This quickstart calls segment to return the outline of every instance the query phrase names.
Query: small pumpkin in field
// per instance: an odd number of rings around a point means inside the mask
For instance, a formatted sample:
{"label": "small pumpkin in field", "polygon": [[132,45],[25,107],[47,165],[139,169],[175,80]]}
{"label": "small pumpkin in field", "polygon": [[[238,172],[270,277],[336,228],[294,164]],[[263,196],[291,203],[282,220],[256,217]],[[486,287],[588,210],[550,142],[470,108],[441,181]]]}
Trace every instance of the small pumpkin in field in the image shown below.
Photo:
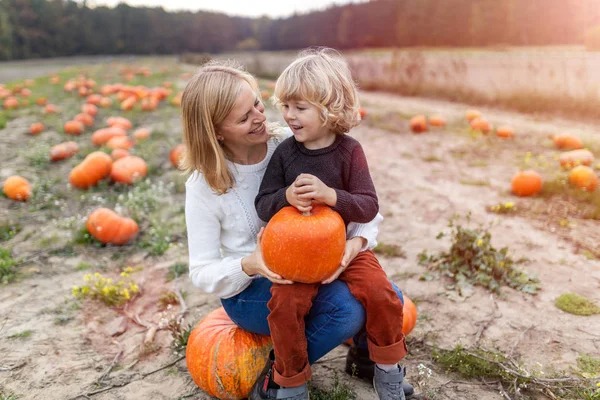
{"label": "small pumpkin in field", "polygon": [[474,119],[470,122],[471,128],[472,130],[479,131],[486,134],[491,130],[491,124],[486,120],[482,118],[479,117]]}
{"label": "small pumpkin in field", "polygon": [[72,141],[69,141],[58,144],[54,146],[50,149],[50,157],[51,161],[58,161],[72,157],[75,154],[79,151],[79,147],[77,143]]}
{"label": "small pumpkin in field", "polygon": [[72,121],[67,121],[64,125],[64,132],[68,134],[75,135],[79,135],[83,132],[85,128],[83,123],[79,121],[71,120]]}
{"label": "small pumpkin in field", "polygon": [[556,148],[561,149],[566,149],[575,150],[583,148],[583,144],[579,138],[573,135],[569,134],[563,134],[559,135],[554,135],[550,136]]}
{"label": "small pumpkin in field", "polygon": [[171,151],[169,156],[171,163],[174,167],[179,168],[179,164],[181,159],[182,158],[185,151],[185,145],[181,144],[176,145]]}
{"label": "small pumpkin in field", "polygon": [[542,188],[542,178],[536,171],[530,170],[520,171],[514,175],[511,182],[512,192],[519,196],[531,196],[536,194],[540,192]]}
{"label": "small pumpkin in field", "polygon": [[247,398],[252,387],[265,365],[272,347],[272,343],[269,336],[251,333],[240,328],[228,317],[222,306],[207,315],[190,333],[186,350],[186,361],[188,370],[195,383],[206,393],[219,399],[237,400]]}
{"label": "small pumpkin in field", "polygon": [[481,113],[477,110],[473,109],[470,109],[466,111],[465,116],[466,119],[469,123],[475,119],[481,117]]}
{"label": "small pumpkin in field", "polygon": [[111,149],[116,149],[118,148],[127,150],[131,148],[134,144],[133,140],[126,136],[115,136],[110,139],[106,142],[106,146],[110,148]]}
{"label": "small pumpkin in field", "polygon": [[107,108],[111,106],[112,104],[112,99],[108,97],[103,97],[100,102],[99,105],[99,106],[103,108]]}
{"label": "small pumpkin in field", "polygon": [[130,96],[123,101],[121,102],[120,107],[122,110],[127,111],[132,110],[137,101],[137,97],[133,96]]}
{"label": "small pumpkin in field", "polygon": [[413,133],[419,133],[426,132],[428,129],[426,118],[424,115],[417,115],[413,117],[412,117],[409,123],[411,129]]}
{"label": "small pumpkin in field", "polygon": [[53,104],[46,104],[44,108],[44,113],[46,114],[50,114],[57,113],[58,111],[57,107]]}
{"label": "small pumpkin in field", "polygon": [[3,105],[5,109],[14,109],[18,108],[19,104],[19,103],[16,97],[10,96],[5,99]]}
{"label": "small pumpkin in field", "polygon": [[434,115],[429,118],[429,123],[431,126],[440,127],[444,127],[446,124],[447,123],[445,118],[443,116],[439,115]]}
{"label": "small pumpkin in field", "polygon": [[9,198],[16,201],[26,201],[30,197],[32,192],[30,184],[28,180],[20,176],[15,175],[7,178],[4,183],[3,190],[5,195]]}
{"label": "small pumpkin in field", "polygon": [[125,157],[130,156],[130,154],[127,150],[118,148],[115,148],[111,153],[111,157],[113,160],[117,160]]}
{"label": "small pumpkin in field", "polygon": [[117,182],[129,184],[133,184],[135,180],[145,177],[147,175],[148,169],[147,163],[141,158],[136,156],[127,156],[117,160],[113,163],[110,175],[113,180]]}
{"label": "small pumpkin in field", "polygon": [[144,128],[140,128],[136,130],[135,130],[133,134],[134,138],[137,140],[144,140],[149,138],[150,136],[150,132],[148,129]]}
{"label": "small pumpkin in field", "polygon": [[86,103],[82,105],[81,110],[82,113],[88,114],[94,117],[97,115],[98,109],[95,104]]}
{"label": "small pumpkin in field", "polygon": [[132,218],[122,217],[110,209],[104,208],[100,208],[93,211],[87,218],[86,227],[89,233],[104,244],[123,245],[134,239],[140,229],[137,224]]}
{"label": "small pumpkin in field", "polygon": [[47,104],[47,99],[44,97],[40,97],[36,99],[36,104],[42,106]]}
{"label": "small pumpkin in field", "polygon": [[579,165],[571,170],[569,177],[569,182],[572,184],[585,191],[591,192],[595,190],[598,186],[599,181],[593,169],[587,166]]}
{"label": "small pumpkin in field", "polygon": [[358,109],[358,112],[361,120],[365,120],[367,117],[367,111],[363,108],[362,107]]}
{"label": "small pumpkin in field", "polygon": [[122,117],[110,117],[107,119],[107,123],[109,127],[119,127],[127,131],[127,130],[132,129],[133,125],[129,119]]}
{"label": "small pumpkin in field", "polygon": [[97,151],[89,154],[82,162],[72,169],[69,176],[69,180],[72,186],[83,189],[96,185],[100,180],[106,177],[110,174],[113,162],[110,156],[102,152]]}
{"label": "small pumpkin in field", "polygon": [[92,115],[85,113],[78,113],[73,119],[74,121],[78,121],[82,123],[86,126],[89,127],[93,126],[94,122],[94,119]]}
{"label": "small pumpkin in field", "polygon": [[594,157],[592,153],[588,150],[582,149],[577,150],[573,150],[564,152],[560,154],[559,159],[559,163],[563,168],[568,169],[575,167],[579,165],[584,165],[589,166],[593,163]]}
{"label": "small pumpkin in field", "polygon": [[268,100],[271,96],[271,92],[267,91],[268,90],[264,90],[262,91],[261,92],[261,96],[263,100]]}
{"label": "small pumpkin in field", "polygon": [[304,215],[294,207],[288,206],[283,208],[273,216],[265,228],[261,243],[265,264],[274,272],[289,280],[306,283],[313,283],[320,282],[331,276],[340,265],[346,243],[345,225],[340,215],[327,206],[319,205],[314,205],[309,215]]}
{"label": "small pumpkin in field", "polygon": [[498,137],[507,139],[509,138],[513,138],[515,135],[514,129],[510,126],[504,125],[506,126],[501,126],[497,129],[496,133]]}
{"label": "small pumpkin in field", "polygon": [[31,135],[37,135],[39,134],[45,130],[45,126],[41,123],[39,122],[35,122],[37,123],[33,123],[30,127],[29,132]]}
{"label": "small pumpkin in field", "polygon": [[127,136],[126,131],[120,127],[114,126],[116,127],[103,128],[96,131],[92,134],[91,140],[94,145],[99,146],[106,144],[108,141],[114,137],[123,136]]}
{"label": "small pumpkin in field", "polygon": [[[100,94],[89,94],[91,95],[87,96],[86,101],[87,104],[91,104],[96,106],[100,104],[102,97]],[[85,112],[87,111],[82,111]]]}

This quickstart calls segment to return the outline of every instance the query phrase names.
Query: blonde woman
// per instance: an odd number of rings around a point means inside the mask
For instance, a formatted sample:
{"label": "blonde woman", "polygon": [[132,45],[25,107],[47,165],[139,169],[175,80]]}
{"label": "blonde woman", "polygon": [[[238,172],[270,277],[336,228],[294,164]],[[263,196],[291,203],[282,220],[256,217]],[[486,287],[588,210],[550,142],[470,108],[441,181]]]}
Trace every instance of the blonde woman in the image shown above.
{"label": "blonde woman", "polygon": [[[186,183],[186,221],[188,236],[190,276],[193,284],[205,292],[218,296],[231,319],[243,329],[260,334],[270,334],[267,318],[269,314],[267,304],[271,297],[270,289],[273,283],[292,284],[268,269],[262,260],[259,242],[264,222],[259,219],[254,206],[254,201],[267,166],[277,146],[292,133],[288,130],[275,131],[267,123],[257,84],[254,78],[233,61],[206,63],[189,81],[182,95],[182,113],[186,151],[181,164],[191,175]],[[350,337],[361,338],[358,346],[351,347],[348,359],[348,371],[356,370],[368,378],[373,376],[373,364],[369,359],[364,337],[365,310],[353,296],[344,282],[335,280],[319,289],[306,320],[305,330],[309,363],[313,363]],[[371,222],[364,224],[348,224],[346,248],[342,264],[347,265],[362,251],[376,246],[376,235],[382,218],[379,214]],[[299,399],[294,390],[269,388],[265,398]],[[269,360],[257,384],[263,385],[272,360]]]}

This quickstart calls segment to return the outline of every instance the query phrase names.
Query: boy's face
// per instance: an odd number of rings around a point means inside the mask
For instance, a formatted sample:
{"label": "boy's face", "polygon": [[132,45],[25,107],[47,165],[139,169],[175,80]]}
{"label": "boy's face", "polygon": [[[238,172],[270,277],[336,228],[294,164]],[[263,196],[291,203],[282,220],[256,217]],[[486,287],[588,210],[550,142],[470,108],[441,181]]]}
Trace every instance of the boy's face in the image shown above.
{"label": "boy's face", "polygon": [[307,101],[299,100],[290,100],[282,103],[283,116],[285,121],[292,130],[295,138],[298,142],[303,143],[307,149],[318,149],[326,147],[332,144],[335,139],[335,133],[331,132],[327,127],[322,126],[323,122],[320,116],[320,109]]}

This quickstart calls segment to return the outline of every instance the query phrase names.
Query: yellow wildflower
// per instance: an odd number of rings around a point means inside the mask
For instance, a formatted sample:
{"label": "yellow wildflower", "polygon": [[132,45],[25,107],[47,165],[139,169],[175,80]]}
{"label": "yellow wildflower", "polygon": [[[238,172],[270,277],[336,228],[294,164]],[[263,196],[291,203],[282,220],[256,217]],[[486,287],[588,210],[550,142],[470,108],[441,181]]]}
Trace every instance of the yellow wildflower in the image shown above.
{"label": "yellow wildflower", "polygon": [[99,278],[101,276],[100,273],[96,272],[95,274],[94,272],[94,277],[97,278]]}
{"label": "yellow wildflower", "polygon": [[85,282],[89,282],[91,280],[92,276],[91,274],[86,274],[83,279],[84,279]]}
{"label": "yellow wildflower", "polygon": [[83,286],[81,289],[81,294],[83,295],[87,295],[90,291],[90,287],[88,286]]}
{"label": "yellow wildflower", "polygon": [[508,202],[504,204],[504,207],[509,209],[514,207],[514,202]]}
{"label": "yellow wildflower", "polygon": [[102,293],[105,295],[108,295],[109,291],[109,287],[105,287],[102,289]]}
{"label": "yellow wildflower", "polygon": [[476,244],[477,244],[478,248],[479,247],[481,246],[483,242],[482,239],[479,239]]}
{"label": "yellow wildflower", "polygon": [[127,267],[126,267],[124,271],[128,273],[132,273],[133,272],[133,268],[129,266]]}
{"label": "yellow wildflower", "polygon": [[128,300],[130,299],[130,294],[128,289],[124,289],[122,293],[123,293],[124,297]]}
{"label": "yellow wildflower", "polygon": [[130,286],[130,288],[133,293],[137,293],[139,290],[139,289],[138,285],[137,285],[133,283],[131,283]]}
{"label": "yellow wildflower", "polygon": [[74,286],[72,289],[72,294],[73,296],[77,296],[79,293],[79,288],[78,286]]}
{"label": "yellow wildflower", "polygon": [[128,273],[124,271],[125,272],[121,272],[120,275],[122,277],[128,277],[129,275]]}

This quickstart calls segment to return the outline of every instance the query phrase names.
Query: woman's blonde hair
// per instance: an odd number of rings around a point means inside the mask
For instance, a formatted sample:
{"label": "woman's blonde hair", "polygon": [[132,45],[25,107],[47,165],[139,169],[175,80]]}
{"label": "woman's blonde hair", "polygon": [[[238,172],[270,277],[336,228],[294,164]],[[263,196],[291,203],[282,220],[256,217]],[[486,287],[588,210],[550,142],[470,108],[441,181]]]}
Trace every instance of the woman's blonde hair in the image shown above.
{"label": "woman's blonde hair", "polygon": [[243,82],[247,82],[255,92],[259,95],[258,85],[254,77],[243,69],[240,64],[232,60],[225,61],[212,61],[202,66],[187,84],[183,92],[181,102],[183,126],[183,137],[186,150],[180,164],[185,173],[190,173],[198,170],[203,174],[210,187],[218,194],[225,194],[235,183],[234,175],[229,169],[226,161],[228,157],[225,150],[219,143],[217,136],[217,128],[226,118],[230,114],[241,91]]}
{"label": "woman's blonde hair", "polygon": [[320,109],[322,125],[337,134],[346,133],[360,122],[358,111],[359,105],[358,92],[346,62],[339,52],[330,48],[315,48],[301,51],[298,56],[282,73],[276,82],[273,99],[273,103],[280,108],[283,103],[292,100],[302,100],[307,101]]}

